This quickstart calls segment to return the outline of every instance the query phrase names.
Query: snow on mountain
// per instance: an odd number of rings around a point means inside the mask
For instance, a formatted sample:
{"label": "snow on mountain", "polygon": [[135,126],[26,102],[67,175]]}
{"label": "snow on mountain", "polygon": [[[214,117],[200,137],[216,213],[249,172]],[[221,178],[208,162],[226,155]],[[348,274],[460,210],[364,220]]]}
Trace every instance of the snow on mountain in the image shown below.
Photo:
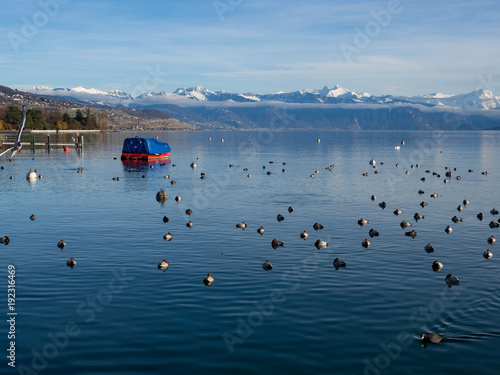
{"label": "snow on mountain", "polygon": [[438,92],[431,94],[409,97],[393,97],[388,95],[374,96],[366,92],[359,94],[336,84],[332,89],[325,85],[322,89],[307,89],[290,92],[281,91],[273,94],[246,93],[242,94],[208,90],[202,86],[198,86],[179,88],[172,93],[167,93],[163,90],[148,92],[134,98],[129,94],[118,90],[104,91],[92,88],[88,89],[80,86],[73,88],[53,88],[46,86],[34,86],[29,92],[41,95],[59,97],[102,105],[139,107],[151,105],[174,104],[188,106],[210,102],[246,103],[269,102],[322,104],[357,103],[384,104],[396,103],[415,104],[423,104],[427,106],[440,106],[457,107],[467,109],[500,109],[500,97],[495,97],[490,90],[482,89],[465,94],[455,95],[449,95]]}

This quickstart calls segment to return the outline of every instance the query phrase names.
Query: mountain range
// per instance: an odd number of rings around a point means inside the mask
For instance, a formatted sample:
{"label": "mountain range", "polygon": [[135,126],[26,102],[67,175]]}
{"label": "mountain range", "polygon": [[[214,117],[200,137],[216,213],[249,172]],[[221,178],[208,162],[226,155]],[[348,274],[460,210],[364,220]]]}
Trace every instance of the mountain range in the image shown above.
{"label": "mountain range", "polygon": [[[223,91],[212,91],[200,86],[179,88],[172,93],[167,93],[163,90],[149,92],[135,97],[125,92],[116,90],[108,91],[103,91],[95,89],[86,89],[82,87],[70,88],[52,88],[45,86],[36,86],[27,91],[35,94],[54,97],[58,97],[100,105],[135,107],[164,104],[181,104],[187,106],[210,102],[260,103],[261,102],[307,104],[358,104],[362,103],[369,104],[386,104],[390,103],[419,104],[430,106],[441,106],[466,109],[500,109],[500,97],[494,96],[490,90],[480,89],[466,94],[450,95],[439,93],[411,97],[384,95],[376,96],[366,93],[358,93],[337,85],[332,88],[325,86],[321,89],[308,89],[290,92],[281,92],[270,94],[244,93],[231,93]],[[191,101],[181,101],[187,98]]]}
{"label": "mountain range", "polygon": [[500,97],[495,97],[490,90],[480,89],[466,94],[450,95],[439,93],[411,97],[384,95],[377,96],[366,93],[358,93],[337,85],[332,88],[312,89],[268,94],[248,93],[231,93],[223,91],[212,91],[200,86],[180,88],[169,94],[163,90],[149,92],[135,97],[122,91],[104,91],[80,87],[72,88],[52,88],[44,86],[35,86],[28,92],[44,97],[51,97],[88,105],[135,110],[158,110],[174,118],[202,129],[318,129],[341,130],[382,129],[416,129],[421,130],[444,129],[500,129]]}

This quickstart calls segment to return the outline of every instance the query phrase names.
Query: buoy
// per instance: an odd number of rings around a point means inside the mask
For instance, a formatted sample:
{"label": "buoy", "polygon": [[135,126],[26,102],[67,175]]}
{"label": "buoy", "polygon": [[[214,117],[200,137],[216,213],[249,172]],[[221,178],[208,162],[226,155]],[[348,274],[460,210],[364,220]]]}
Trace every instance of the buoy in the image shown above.
{"label": "buoy", "polygon": [[66,145],[64,148],[64,152],[68,153],[69,151],[69,149]]}

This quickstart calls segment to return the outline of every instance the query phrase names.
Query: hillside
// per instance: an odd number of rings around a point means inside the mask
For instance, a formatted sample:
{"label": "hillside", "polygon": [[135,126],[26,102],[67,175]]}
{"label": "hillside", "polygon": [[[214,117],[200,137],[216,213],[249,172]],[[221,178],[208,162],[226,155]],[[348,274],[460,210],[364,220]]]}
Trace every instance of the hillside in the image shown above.
{"label": "hillside", "polygon": [[56,125],[54,120],[66,113],[72,117],[76,116],[77,111],[86,112],[89,108],[93,116],[99,117],[99,116],[107,118],[107,130],[114,130],[146,129],[165,130],[196,130],[196,126],[181,121],[161,111],[154,109],[145,109],[147,110],[124,108],[118,108],[107,106],[103,106],[76,101],[72,101],[15,90],[5,86],[0,86],[0,116],[3,117],[9,106],[14,105],[20,107],[24,105],[31,109],[38,109],[42,110],[47,123],[47,129],[55,129]]}

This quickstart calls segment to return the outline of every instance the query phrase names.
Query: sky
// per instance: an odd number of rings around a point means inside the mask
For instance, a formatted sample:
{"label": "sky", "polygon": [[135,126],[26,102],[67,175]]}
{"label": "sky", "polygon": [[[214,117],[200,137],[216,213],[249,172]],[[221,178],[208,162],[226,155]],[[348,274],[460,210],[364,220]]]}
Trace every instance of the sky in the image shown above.
{"label": "sky", "polygon": [[338,85],[360,93],[367,92],[373,95],[419,95],[437,92],[459,94],[485,88],[500,96],[500,2],[496,0],[420,0],[349,1],[327,0],[304,1],[288,0],[140,0],[11,0],[0,9],[0,85],[23,89],[39,85],[54,87],[82,87],[104,90],[121,90],[136,96],[146,92],[164,90],[169,93],[181,87],[202,86],[213,91],[270,93],[327,87]]}

